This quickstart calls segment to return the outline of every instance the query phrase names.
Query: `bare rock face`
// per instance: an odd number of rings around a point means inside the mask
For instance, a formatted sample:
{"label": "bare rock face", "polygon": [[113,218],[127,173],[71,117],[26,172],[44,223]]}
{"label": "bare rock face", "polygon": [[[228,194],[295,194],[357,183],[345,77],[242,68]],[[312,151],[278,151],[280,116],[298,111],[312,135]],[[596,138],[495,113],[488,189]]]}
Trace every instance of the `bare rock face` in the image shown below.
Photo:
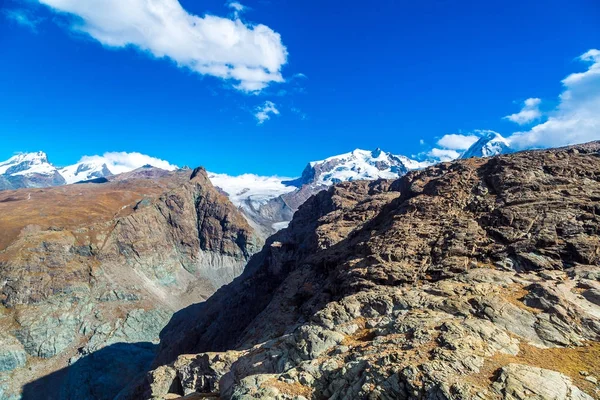
{"label": "bare rock face", "polygon": [[250,256],[258,250],[262,242],[235,207],[212,186],[204,170],[167,172],[150,168],[121,176],[111,177],[107,183],[97,184],[90,183],[43,189],[28,189],[0,193],[0,298],[0,376],[1,400],[22,393],[23,399],[36,398],[34,393],[44,393],[46,399],[111,399],[152,361],[160,332],[175,312],[195,302],[206,298],[239,275]]}
{"label": "bare rock face", "polygon": [[342,183],[310,198],[297,212],[289,227],[270,238],[261,252],[252,257],[243,274],[205,302],[177,312],[161,335],[160,349],[152,371],[141,385],[121,394],[121,398],[171,398],[191,394],[232,399],[557,399],[591,399],[600,396],[597,379],[600,374],[600,309],[596,296],[600,283],[600,141],[570,148],[526,152],[486,159],[461,160],[410,173],[396,181]]}
{"label": "bare rock face", "polygon": [[592,397],[584,393],[578,388],[574,386],[569,378],[557,372],[524,365],[514,364],[510,364],[502,368],[500,376],[495,386],[498,391],[505,394],[511,398],[524,400],[533,398],[546,399],[591,400]]}

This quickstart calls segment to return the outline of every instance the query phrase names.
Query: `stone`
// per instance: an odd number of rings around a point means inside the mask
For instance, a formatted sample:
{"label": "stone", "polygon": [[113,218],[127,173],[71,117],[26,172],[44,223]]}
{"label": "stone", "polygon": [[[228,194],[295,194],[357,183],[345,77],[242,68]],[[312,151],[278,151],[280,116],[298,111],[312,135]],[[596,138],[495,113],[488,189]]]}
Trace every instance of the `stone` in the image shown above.
{"label": "stone", "polygon": [[17,339],[9,335],[0,335],[0,373],[4,372],[8,372],[24,366],[27,360],[27,354],[22,346]]}
{"label": "stone", "polygon": [[524,365],[510,364],[503,368],[494,388],[506,398],[518,400],[533,399],[554,399],[577,400],[593,400],[593,398],[573,385],[569,378],[557,372],[542,369]]}

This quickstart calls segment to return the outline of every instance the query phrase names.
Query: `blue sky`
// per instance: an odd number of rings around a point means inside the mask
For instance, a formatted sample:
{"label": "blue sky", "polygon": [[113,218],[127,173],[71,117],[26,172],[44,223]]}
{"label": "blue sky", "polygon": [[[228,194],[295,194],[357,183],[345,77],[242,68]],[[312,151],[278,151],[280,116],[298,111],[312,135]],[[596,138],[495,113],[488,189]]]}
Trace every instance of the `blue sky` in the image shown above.
{"label": "blue sky", "polygon": [[[1,160],[17,152],[44,150],[56,165],[74,164],[81,156],[113,151],[140,152],[181,165],[202,165],[215,172],[298,175],[307,162],[359,148],[384,150],[407,156],[430,151],[444,135],[491,129],[508,136],[516,132],[528,132],[527,142],[534,146],[562,144],[554,140],[557,123],[549,128],[546,123],[560,117],[560,127],[583,118],[565,120],[564,111],[583,106],[586,115],[600,115],[596,66],[600,72],[600,54],[589,51],[600,47],[600,4],[595,0],[549,1],[452,1],[446,0],[353,2],[329,1],[249,0],[231,5],[223,1],[155,0],[161,7],[151,12],[169,14],[161,26],[138,9],[145,7],[142,0],[120,0],[124,6],[110,8],[98,0],[0,0],[0,104]],[[224,44],[232,33],[243,38],[233,51]],[[189,16],[220,16],[220,20],[190,20]],[[562,81],[577,72],[587,74],[580,80]],[[572,93],[577,100],[565,105],[563,93]],[[527,109],[526,99],[532,111],[510,119],[505,117]],[[600,132],[570,140],[600,139]],[[215,36],[215,40],[198,39],[196,28],[206,37]],[[597,119],[586,124],[597,129]],[[259,35],[256,24],[265,26]]]}

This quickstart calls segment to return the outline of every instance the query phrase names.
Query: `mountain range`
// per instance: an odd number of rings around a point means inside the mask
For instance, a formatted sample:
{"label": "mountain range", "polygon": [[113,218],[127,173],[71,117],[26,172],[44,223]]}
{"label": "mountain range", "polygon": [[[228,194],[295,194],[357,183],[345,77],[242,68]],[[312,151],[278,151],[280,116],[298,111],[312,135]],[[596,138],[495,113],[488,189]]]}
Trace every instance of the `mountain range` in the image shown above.
{"label": "mountain range", "polygon": [[[310,163],[300,178],[230,176],[205,172],[204,168],[168,170],[145,165],[127,172],[108,169],[113,175],[94,177],[82,184],[0,191],[0,400],[59,399],[174,399],[178,398],[269,399],[369,398],[446,400],[459,399],[556,399],[591,400],[600,358],[599,218],[600,142],[570,147],[440,163],[424,168],[413,160],[381,151],[360,150]],[[64,168],[54,168],[43,154],[35,153],[1,165],[5,175],[19,177],[54,176]],[[511,151],[492,133],[469,153],[485,155],[495,151]]]}
{"label": "mountain range", "polygon": [[[312,195],[330,186],[341,182],[362,180],[393,179],[403,176],[409,171],[423,168],[435,164],[438,160],[428,158],[419,161],[409,157],[386,152],[378,148],[373,151],[357,149],[351,152],[308,163],[299,178],[268,177],[249,174],[237,176],[208,172],[209,177],[214,185],[224,192],[236,206],[241,209],[255,229],[261,231],[265,237],[286,226],[297,209]],[[41,152],[17,154],[6,161],[0,163],[0,190],[50,187],[91,181],[98,183],[104,182],[107,177],[134,170],[135,166],[113,170],[102,157],[86,157],[76,164],[64,167],[58,167],[52,164],[45,153]],[[479,140],[463,153],[461,158],[478,157],[485,157],[512,152],[508,141],[496,132],[483,132]],[[164,166],[147,164],[139,167],[162,167]]]}

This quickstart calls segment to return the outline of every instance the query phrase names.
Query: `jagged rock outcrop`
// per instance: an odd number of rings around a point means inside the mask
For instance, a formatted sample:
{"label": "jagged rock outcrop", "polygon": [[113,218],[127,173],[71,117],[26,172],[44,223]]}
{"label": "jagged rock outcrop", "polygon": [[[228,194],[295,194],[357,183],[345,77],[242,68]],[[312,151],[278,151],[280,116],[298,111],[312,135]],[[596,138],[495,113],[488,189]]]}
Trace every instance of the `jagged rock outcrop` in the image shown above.
{"label": "jagged rock outcrop", "polygon": [[144,168],[130,173],[109,178],[107,183],[74,185],[44,189],[31,189],[0,193],[0,328],[0,393],[0,399],[12,398],[23,387],[23,399],[36,398],[34,393],[44,393],[46,399],[111,399],[153,360],[158,335],[174,312],[196,301],[207,298],[216,290],[239,275],[250,256],[261,248],[262,242],[233,204],[212,186],[204,170],[168,172],[151,168]]}
{"label": "jagged rock outcrop", "polygon": [[389,181],[342,183],[309,199],[299,210],[288,228],[271,237],[261,252],[253,256],[243,274],[206,301],[178,312],[161,334],[160,349],[152,370],[142,384],[122,393],[120,398],[165,399],[196,393],[230,399],[591,399],[600,396],[597,380],[600,370],[600,309],[596,296],[600,283],[600,141],[574,147],[444,163]]}

